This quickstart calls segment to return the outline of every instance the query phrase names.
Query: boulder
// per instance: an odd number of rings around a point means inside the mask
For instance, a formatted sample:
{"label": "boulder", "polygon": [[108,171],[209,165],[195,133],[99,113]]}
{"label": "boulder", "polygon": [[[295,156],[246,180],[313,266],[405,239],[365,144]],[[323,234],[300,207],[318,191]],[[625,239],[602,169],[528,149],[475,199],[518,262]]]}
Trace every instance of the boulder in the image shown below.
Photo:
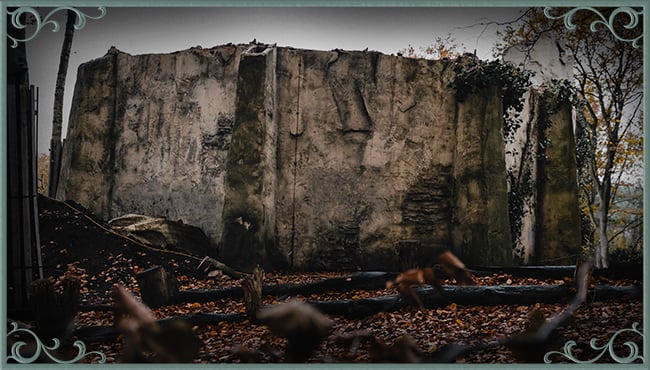
{"label": "boulder", "polygon": [[141,242],[165,249],[174,250],[190,254],[198,257],[207,255],[217,251],[212,247],[205,233],[199,228],[195,226],[184,224],[182,220],[172,221],[164,218],[135,214],[128,214],[110,220],[109,224],[117,231],[134,238]]}

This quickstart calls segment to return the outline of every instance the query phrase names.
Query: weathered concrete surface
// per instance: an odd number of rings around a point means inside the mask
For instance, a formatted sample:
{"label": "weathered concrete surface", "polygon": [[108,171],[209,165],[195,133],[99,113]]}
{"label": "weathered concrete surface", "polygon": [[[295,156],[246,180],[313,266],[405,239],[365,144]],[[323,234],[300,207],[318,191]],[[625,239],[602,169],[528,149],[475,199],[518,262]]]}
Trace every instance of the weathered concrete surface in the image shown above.
{"label": "weathered concrete surface", "polygon": [[548,119],[549,126],[545,130],[545,135],[549,142],[543,157],[539,162],[537,219],[538,229],[536,237],[536,260],[545,263],[559,265],[569,265],[575,262],[581,251],[581,233],[579,207],[577,192],[577,169],[573,128],[571,124],[572,108],[568,101],[557,101],[557,96],[548,96],[546,100],[542,102],[546,110],[553,106],[551,113],[544,118]]}
{"label": "weathered concrete surface", "polygon": [[[540,95],[555,80],[572,80],[572,70],[570,50],[562,45],[563,40],[556,40],[548,34],[544,34],[531,49],[530,45],[515,45],[504,54],[503,60],[536,73],[531,79],[533,88],[526,93],[521,127],[517,130],[513,141],[506,144],[507,158],[507,168],[514,174],[510,186],[532,182],[533,186],[524,205],[525,212],[519,235],[513,235],[514,251],[522,263],[557,264],[572,264],[581,247],[578,199],[577,191],[575,145],[573,130],[574,123],[571,114],[571,107],[567,104],[559,109],[554,116],[549,119],[545,112],[549,107],[557,105],[553,98],[540,102]],[[540,153],[539,140],[544,134],[550,140],[551,146]],[[548,123],[552,126],[541,136],[538,130],[544,130]]]}
{"label": "weathered concrete surface", "polygon": [[59,185],[57,192],[57,199],[73,199],[106,219],[112,218],[109,212],[111,201],[111,186],[114,174],[113,163],[115,142],[114,138],[115,112],[115,74],[117,53],[110,52],[103,57],[81,65],[78,70],[77,79],[70,116],[68,132],[63,153]]}
{"label": "weathered concrete surface", "polygon": [[267,269],[282,262],[275,247],[275,206],[277,165],[276,161],[277,131],[274,119],[275,101],[275,65],[276,49],[260,47],[260,50],[251,49],[242,55],[238,74],[235,117],[235,124],[232,132],[230,153],[226,161],[225,200],[223,211],[223,235],[221,239],[222,248],[220,257],[225,263],[245,269],[251,270],[258,264]]}
{"label": "weathered concrete surface", "polygon": [[280,164],[277,208],[278,226],[278,247],[287,256],[293,250],[294,264],[323,268],[333,266],[346,269],[392,267],[396,264],[395,242],[404,239],[420,239],[428,250],[435,246],[450,247],[449,238],[451,165],[453,160],[455,102],[452,91],[447,87],[453,75],[449,62],[418,60],[392,57],[376,53],[334,51],[326,52],[286,49],[278,49],[278,86],[289,86],[279,89],[278,119],[279,129],[278,156]]}
{"label": "weathered concrete surface", "polygon": [[79,108],[72,114],[58,197],[74,199],[105,219],[132,212],[160,216],[201,227],[214,245],[214,256],[236,268],[249,269],[256,265],[310,269],[397,269],[399,260],[394,245],[401,240],[421,240],[425,265],[431,263],[437,251],[449,247],[468,263],[491,265],[512,263],[500,101],[496,93],[488,93],[459,104],[449,84],[454,80],[453,61],[431,61],[389,56],[374,52],[320,51],[250,45],[226,45],[208,49],[191,49],[167,55],[132,56],[117,51],[82,66],[74,100]]}
{"label": "weathered concrete surface", "polygon": [[511,239],[508,212],[507,186],[505,172],[505,158],[503,136],[503,112],[501,102],[496,87],[483,92],[470,95],[465,101],[458,104],[458,125],[456,131],[457,144],[455,154],[454,176],[455,180],[455,208],[452,237],[453,242],[466,263],[475,265],[484,264],[487,259],[498,265],[507,266],[512,264]]}
{"label": "weathered concrete surface", "polygon": [[217,48],[204,50],[196,48],[176,53],[133,56],[113,50],[103,57],[82,65],[79,69],[63,163],[62,181],[57,193],[58,199],[74,199],[107,220],[128,213],[138,213],[168,218],[172,220],[182,219],[185,223],[201,227],[213,242],[221,238],[225,167],[234,120],[235,96],[241,46],[226,45]]}
{"label": "weathered concrete surface", "polygon": [[521,116],[522,120],[520,128],[516,132],[513,140],[506,142],[506,167],[512,175],[509,182],[510,190],[519,192],[519,196],[523,197],[522,217],[520,230],[514,232],[511,236],[513,240],[513,252],[516,261],[525,264],[534,263],[535,254],[537,225],[536,213],[537,199],[538,194],[537,187],[539,151],[540,95],[538,91],[532,88],[526,93]]}

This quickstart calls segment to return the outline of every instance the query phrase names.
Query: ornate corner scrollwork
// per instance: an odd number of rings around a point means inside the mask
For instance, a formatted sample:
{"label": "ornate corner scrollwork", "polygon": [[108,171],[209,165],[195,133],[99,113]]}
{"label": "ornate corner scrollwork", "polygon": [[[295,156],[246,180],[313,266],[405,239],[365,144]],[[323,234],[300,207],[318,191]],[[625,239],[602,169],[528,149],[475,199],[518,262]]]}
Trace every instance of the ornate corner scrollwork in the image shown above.
{"label": "ornate corner scrollwork", "polygon": [[43,18],[41,18],[38,10],[31,7],[20,7],[12,11],[6,11],[11,17],[11,24],[17,29],[25,29],[28,23],[21,19],[23,15],[29,14],[33,16],[35,20],[35,30],[33,34],[23,39],[20,39],[7,35],[13,42],[11,46],[13,48],[17,47],[19,42],[26,42],[32,39],[48,24],[52,24],[52,32],[58,32],[60,28],[60,24],[51,18],[56,12],[63,10],[70,10],[76,13],[76,21],[74,25],[75,30],[80,30],[85,27],[86,19],[98,20],[104,17],[106,13],[105,7],[98,7],[100,14],[97,16],[90,16],[73,7],[58,7],[51,11]]}
{"label": "ornate corner scrollwork", "polygon": [[638,11],[630,7],[619,7],[613,10],[608,19],[596,9],[592,7],[577,7],[557,16],[551,15],[552,7],[545,7],[544,14],[547,18],[555,20],[564,19],[564,24],[567,29],[572,30],[576,29],[576,25],[572,19],[578,11],[588,11],[592,12],[599,18],[591,22],[590,29],[592,32],[596,32],[598,25],[604,25],[613,35],[616,39],[626,42],[631,42],[634,48],[639,47],[639,42],[643,36],[643,32],[637,37],[628,39],[618,34],[614,27],[614,22],[619,16],[626,15],[629,20],[622,26],[627,29],[633,29],[639,25],[640,16],[643,15],[643,11]]}
{"label": "ornate corner scrollwork", "polygon": [[78,340],[73,343],[73,346],[78,349],[78,354],[73,358],[69,360],[61,360],[55,357],[53,353],[55,351],[59,348],[60,342],[57,338],[53,339],[53,345],[49,346],[43,344],[35,333],[28,329],[19,328],[17,323],[12,322],[13,329],[7,334],[7,337],[20,333],[26,333],[33,337],[36,348],[35,349],[33,355],[26,357],[21,354],[21,348],[27,345],[27,342],[21,341],[17,341],[10,347],[10,354],[7,358],[7,360],[13,360],[19,363],[32,363],[38,359],[42,353],[47,356],[50,360],[60,364],[68,364],[75,363],[85,357],[92,355],[98,355],[99,357],[98,363],[106,363],[106,356],[104,353],[97,351],[93,351],[86,353],[86,347],[84,343]]}
{"label": "ornate corner scrollwork", "polygon": [[631,329],[624,329],[617,331],[605,345],[599,346],[595,338],[591,339],[590,344],[591,348],[600,352],[596,357],[590,360],[579,360],[573,356],[572,352],[574,347],[576,346],[576,342],[572,340],[565,343],[563,350],[565,352],[553,351],[547,352],[544,357],[544,363],[553,363],[550,359],[550,355],[559,355],[579,364],[588,364],[593,363],[600,359],[607,351],[612,359],[618,363],[625,364],[631,363],[639,359],[643,362],[645,358],[639,354],[639,347],[636,343],[629,341],[623,343],[629,350],[629,354],[623,357],[617,355],[614,351],[614,342],[617,336],[625,332],[631,332],[638,335],[643,339],[643,333],[637,329],[638,323],[634,322]]}

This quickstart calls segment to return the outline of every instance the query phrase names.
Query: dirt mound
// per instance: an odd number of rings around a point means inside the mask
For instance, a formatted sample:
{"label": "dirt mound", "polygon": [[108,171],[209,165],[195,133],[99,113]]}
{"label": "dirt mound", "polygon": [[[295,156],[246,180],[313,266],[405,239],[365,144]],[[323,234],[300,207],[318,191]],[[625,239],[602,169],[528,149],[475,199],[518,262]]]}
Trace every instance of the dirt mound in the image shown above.
{"label": "dirt mound", "polygon": [[199,277],[203,275],[195,270],[203,256],[192,256],[152,249],[115,233],[107,223],[97,218],[90,212],[74,202],[62,202],[40,195],[38,199],[40,239],[44,270],[44,276],[58,278],[69,269],[75,269],[86,280],[84,296],[88,301],[82,303],[98,303],[110,300],[110,290],[114,284],[122,284],[137,292],[135,277],[137,273],[154,266],[161,266],[179,276]]}

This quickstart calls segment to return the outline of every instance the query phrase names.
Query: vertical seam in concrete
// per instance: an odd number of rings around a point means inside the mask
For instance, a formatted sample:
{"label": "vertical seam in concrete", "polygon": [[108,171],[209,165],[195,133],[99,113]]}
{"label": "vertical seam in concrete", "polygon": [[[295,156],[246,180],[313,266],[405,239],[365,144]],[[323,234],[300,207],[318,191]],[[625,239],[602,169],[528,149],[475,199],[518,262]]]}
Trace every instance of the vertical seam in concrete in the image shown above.
{"label": "vertical seam in concrete", "polygon": [[278,73],[277,52],[277,47],[273,47],[272,54],[272,65],[270,75],[272,88],[269,90],[272,95],[272,100],[271,104],[272,114],[270,122],[274,129],[273,132],[271,147],[275,151],[268,157],[273,159],[273,166],[269,166],[273,169],[273,177],[272,200],[271,205],[272,209],[268,212],[273,215],[271,219],[271,224],[267,227],[267,231],[271,230],[272,234],[266,240],[272,240],[272,246],[275,251],[278,251],[277,234],[277,208],[278,186],[278,142],[279,133],[277,104],[278,94],[277,77]]}
{"label": "vertical seam in concrete", "polygon": [[[451,190],[450,198],[452,202],[450,214],[451,220],[449,229],[451,250],[457,254],[462,256],[460,246],[456,244],[456,236],[455,238],[457,219],[458,221],[458,200],[457,177],[458,151],[457,149],[459,144],[458,140],[459,120],[459,111],[460,107],[458,99],[454,98],[454,114],[453,119],[454,125],[453,146],[452,155],[451,182],[450,186]],[[452,92],[456,93],[455,88]],[[453,78],[457,78],[455,74]]]}
{"label": "vertical seam in concrete", "polygon": [[[115,53],[111,56],[113,57],[112,86],[113,88],[112,95],[113,99],[109,125],[111,125],[109,132],[110,132],[108,142],[115,143],[117,132],[116,128],[117,124],[118,86],[118,57],[119,53]],[[106,213],[109,219],[113,217],[112,205],[113,201],[115,184],[115,176],[114,171],[116,151],[116,145],[112,145],[108,151],[107,171],[109,175],[107,180],[108,184],[108,191],[106,203]]]}
{"label": "vertical seam in concrete", "polygon": [[300,126],[300,92],[301,88],[302,58],[302,54],[299,58],[298,69],[298,82],[297,91],[296,112],[295,116],[296,120],[295,124],[296,132],[294,133],[290,131],[291,136],[294,140],[293,176],[292,191],[292,225],[291,234],[290,257],[290,266],[293,270],[294,264],[295,247],[296,225],[296,197],[297,175],[297,169],[298,139],[300,135],[298,131]]}
{"label": "vertical seam in concrete", "polygon": [[278,141],[279,133],[277,107],[278,92],[277,81],[278,70],[277,55],[277,47],[274,46],[267,57],[270,58],[271,67],[267,67],[267,79],[270,79],[271,88],[265,91],[272,96],[266,98],[271,100],[269,105],[272,113],[268,123],[273,129],[269,131],[273,134],[268,138],[272,141],[266,145],[273,151],[266,158],[268,170],[272,170],[271,175],[272,187],[269,191],[271,197],[270,210],[266,210],[269,214],[270,219],[265,226],[265,241],[272,248],[273,254],[266,253],[273,259],[273,255],[279,254],[277,239],[278,234],[277,229],[277,208],[278,186]]}

